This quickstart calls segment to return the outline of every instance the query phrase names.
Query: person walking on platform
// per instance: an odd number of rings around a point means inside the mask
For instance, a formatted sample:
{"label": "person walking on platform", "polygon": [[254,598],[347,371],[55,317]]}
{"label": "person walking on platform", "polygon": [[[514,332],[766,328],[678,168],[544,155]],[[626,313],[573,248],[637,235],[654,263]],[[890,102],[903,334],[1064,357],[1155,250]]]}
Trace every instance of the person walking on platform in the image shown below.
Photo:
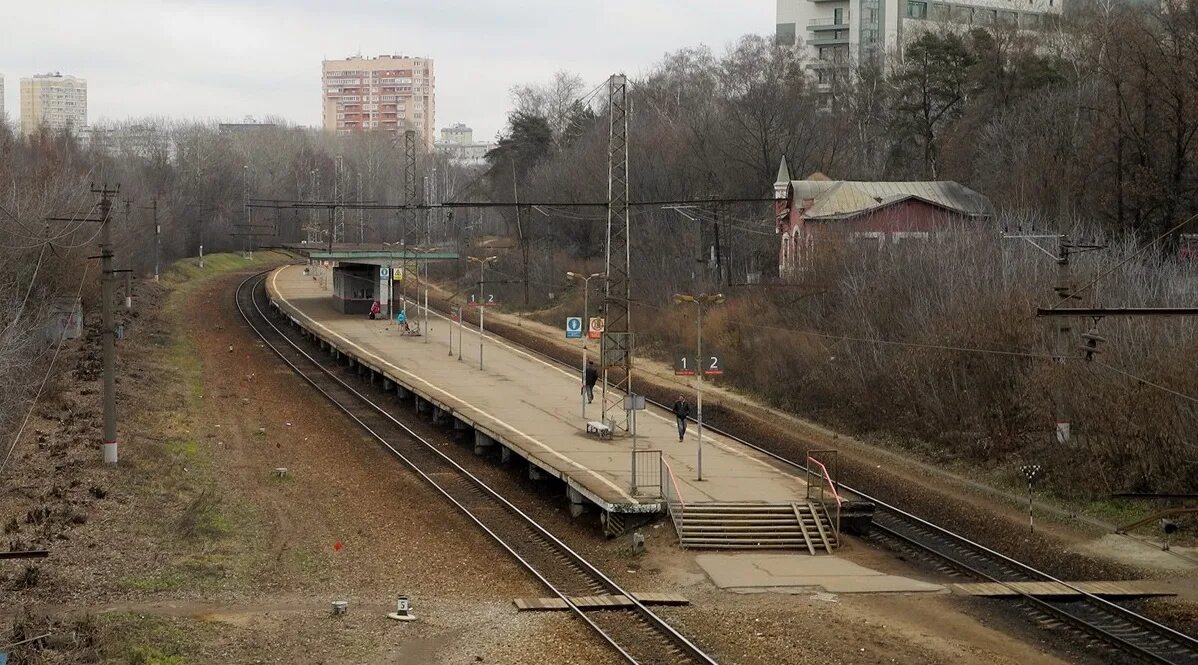
{"label": "person walking on platform", "polygon": [[593,361],[588,361],[585,369],[583,390],[587,397],[588,403],[592,403],[594,395],[594,387],[598,379],[598,374]]}
{"label": "person walking on platform", "polygon": [[369,311],[369,319],[374,321],[381,312],[381,304],[377,301],[373,301]]}
{"label": "person walking on platform", "polygon": [[410,331],[405,310],[401,309],[396,316],[397,327],[401,328],[405,333]]}
{"label": "person walking on platform", "polygon": [[673,405],[672,410],[676,417],[679,440],[681,443],[683,441],[687,427],[687,419],[690,414],[690,406],[683,396],[679,395]]}

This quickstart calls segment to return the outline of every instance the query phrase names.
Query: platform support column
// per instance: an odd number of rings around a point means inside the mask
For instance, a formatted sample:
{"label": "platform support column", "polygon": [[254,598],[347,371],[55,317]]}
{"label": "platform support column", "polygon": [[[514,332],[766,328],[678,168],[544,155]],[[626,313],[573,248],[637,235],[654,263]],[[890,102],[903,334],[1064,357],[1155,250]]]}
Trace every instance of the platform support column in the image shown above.
{"label": "platform support column", "polygon": [[567,487],[567,494],[570,504],[570,510],[572,517],[580,517],[585,511],[585,499],[582,494],[572,487]]}
{"label": "platform support column", "polygon": [[538,481],[544,479],[544,474],[540,468],[530,462],[529,467],[528,475],[530,480]]}
{"label": "platform support column", "polygon": [[501,447],[501,451],[500,460],[502,464],[506,464],[510,463],[512,456],[512,452],[510,448],[505,447]]}
{"label": "platform support column", "polygon": [[487,450],[491,447],[495,445],[495,441],[485,434],[476,430],[475,433],[474,454],[478,456],[482,456],[486,454]]}

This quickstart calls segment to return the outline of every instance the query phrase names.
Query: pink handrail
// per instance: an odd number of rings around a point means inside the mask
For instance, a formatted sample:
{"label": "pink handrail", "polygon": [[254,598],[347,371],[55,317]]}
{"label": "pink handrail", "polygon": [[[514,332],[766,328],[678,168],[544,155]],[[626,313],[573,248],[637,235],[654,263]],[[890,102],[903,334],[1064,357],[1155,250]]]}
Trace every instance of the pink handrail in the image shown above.
{"label": "pink handrail", "polygon": [[834,498],[836,499],[838,508],[845,502],[839,495],[836,489],[836,487],[823,463],[812,457],[808,456],[807,458],[808,462],[818,466],[824,479],[830,488]]}
{"label": "pink handrail", "polygon": [[674,492],[682,509],[685,510],[685,503],[670,465],[663,457],[660,462],[665,468],[669,477],[670,483],[674,490]]}

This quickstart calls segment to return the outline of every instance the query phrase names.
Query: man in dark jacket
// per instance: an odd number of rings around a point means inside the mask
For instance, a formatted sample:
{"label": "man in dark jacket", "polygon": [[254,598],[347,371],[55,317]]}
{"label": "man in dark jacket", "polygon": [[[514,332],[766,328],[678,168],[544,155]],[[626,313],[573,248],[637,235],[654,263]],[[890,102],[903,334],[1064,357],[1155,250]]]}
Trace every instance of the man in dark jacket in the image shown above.
{"label": "man in dark jacket", "polygon": [[584,374],[584,383],[583,390],[587,397],[588,403],[593,402],[593,397],[594,387],[598,379],[598,373],[594,365],[593,361],[588,361]]}
{"label": "man in dark jacket", "polygon": [[676,417],[679,438],[679,442],[683,441],[687,426],[687,419],[690,414],[690,406],[683,396],[679,395],[673,405],[672,410]]}

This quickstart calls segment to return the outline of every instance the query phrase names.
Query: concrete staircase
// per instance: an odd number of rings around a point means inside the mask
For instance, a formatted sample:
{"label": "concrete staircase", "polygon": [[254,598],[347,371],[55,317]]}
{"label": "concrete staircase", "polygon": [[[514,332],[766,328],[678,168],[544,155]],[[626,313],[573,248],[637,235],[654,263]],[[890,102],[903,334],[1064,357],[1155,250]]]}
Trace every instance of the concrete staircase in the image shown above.
{"label": "concrete staircase", "polygon": [[787,503],[687,503],[676,517],[680,545],[687,549],[806,549],[812,556],[821,550],[830,554],[838,545],[835,532],[824,505],[813,502]]}

